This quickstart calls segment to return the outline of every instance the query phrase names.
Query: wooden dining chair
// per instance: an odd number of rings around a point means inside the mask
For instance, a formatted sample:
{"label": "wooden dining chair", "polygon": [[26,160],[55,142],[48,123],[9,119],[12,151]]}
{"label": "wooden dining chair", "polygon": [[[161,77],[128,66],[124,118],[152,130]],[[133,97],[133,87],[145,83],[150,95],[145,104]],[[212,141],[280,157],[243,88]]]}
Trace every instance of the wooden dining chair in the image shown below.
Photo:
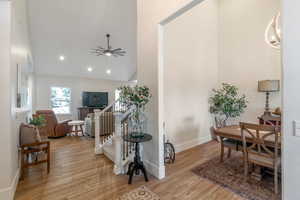
{"label": "wooden dining chair", "polygon": [[[246,123],[241,122],[240,125],[241,129],[241,133],[243,141],[244,159],[244,172],[245,177],[248,177],[249,164],[253,164],[269,168],[274,169],[274,186],[275,194],[278,194],[278,172],[281,162],[280,153],[279,155],[280,147],[280,134],[278,128],[274,126],[268,125],[261,125]],[[252,145],[247,145],[247,143],[252,143]]]}
{"label": "wooden dining chair", "polygon": [[220,162],[222,162],[224,161],[225,149],[226,147],[228,150],[227,158],[230,158],[232,150],[238,151],[242,151],[243,149],[243,143],[239,141],[227,138],[225,138],[221,136],[219,136],[215,130],[217,130],[213,127],[211,127],[211,135],[215,135],[216,136],[216,140],[220,143],[221,150],[220,157]]}
{"label": "wooden dining chair", "polygon": [[21,172],[20,176],[23,180],[24,170],[29,167],[44,163],[47,163],[47,173],[51,172],[50,171],[50,141],[46,140],[42,140],[39,136],[37,131],[33,126],[21,123],[20,128],[20,140],[21,162]]}

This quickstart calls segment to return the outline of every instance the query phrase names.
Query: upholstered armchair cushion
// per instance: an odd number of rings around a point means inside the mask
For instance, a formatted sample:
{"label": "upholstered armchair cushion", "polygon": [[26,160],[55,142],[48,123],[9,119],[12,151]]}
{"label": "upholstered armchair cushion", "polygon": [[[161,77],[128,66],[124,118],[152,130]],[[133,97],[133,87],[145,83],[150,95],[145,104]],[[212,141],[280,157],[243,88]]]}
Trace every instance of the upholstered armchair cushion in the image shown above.
{"label": "upholstered armchair cushion", "polygon": [[49,137],[60,137],[64,136],[68,133],[70,133],[70,127],[68,126],[68,122],[72,120],[67,120],[60,122],[58,122],[58,121],[55,114],[52,110],[40,110],[36,112],[37,117],[38,116],[40,115],[44,116],[44,117],[46,121],[46,126],[41,129],[41,131]]}
{"label": "upholstered armchair cushion", "polygon": [[66,135],[66,134],[71,132],[71,128],[68,124],[68,122],[72,121],[70,120],[65,120],[60,122],[59,122],[55,128],[55,131],[57,135]]}

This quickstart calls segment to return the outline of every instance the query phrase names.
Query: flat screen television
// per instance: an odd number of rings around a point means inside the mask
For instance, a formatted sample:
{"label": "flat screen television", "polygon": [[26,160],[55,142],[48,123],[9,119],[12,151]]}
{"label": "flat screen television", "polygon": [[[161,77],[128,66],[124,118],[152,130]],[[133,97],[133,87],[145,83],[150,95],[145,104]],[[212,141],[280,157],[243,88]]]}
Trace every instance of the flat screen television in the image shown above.
{"label": "flat screen television", "polygon": [[108,106],[108,93],[106,92],[83,92],[82,95],[82,103],[84,107],[104,107]]}

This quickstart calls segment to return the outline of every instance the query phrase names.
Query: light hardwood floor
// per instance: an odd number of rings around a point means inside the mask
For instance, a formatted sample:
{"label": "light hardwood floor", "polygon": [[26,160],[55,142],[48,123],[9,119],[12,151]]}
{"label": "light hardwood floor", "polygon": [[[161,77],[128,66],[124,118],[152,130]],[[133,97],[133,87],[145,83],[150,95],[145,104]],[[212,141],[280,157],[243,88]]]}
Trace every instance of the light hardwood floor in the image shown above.
{"label": "light hardwood floor", "polygon": [[48,176],[44,166],[38,166],[30,169],[25,174],[25,179],[21,181],[18,186],[15,198],[17,200],[96,200],[113,200],[125,193],[142,185],[146,186],[161,197],[161,200],[236,200],[243,199],[229,191],[222,188],[217,185],[199,177],[191,172],[192,168],[214,157],[219,155],[219,147],[216,142],[212,142],[199,146],[178,154],[175,163],[167,166],[167,177],[162,180],[158,180],[151,176],[149,182],[145,183],[142,177],[134,177],[132,186],[127,184],[128,177],[124,175],[117,176],[112,174],[113,166],[112,162],[102,155],[95,157],[94,150],[94,144],[92,139],[76,137],[67,137],[51,141],[51,157],[51,171]]}

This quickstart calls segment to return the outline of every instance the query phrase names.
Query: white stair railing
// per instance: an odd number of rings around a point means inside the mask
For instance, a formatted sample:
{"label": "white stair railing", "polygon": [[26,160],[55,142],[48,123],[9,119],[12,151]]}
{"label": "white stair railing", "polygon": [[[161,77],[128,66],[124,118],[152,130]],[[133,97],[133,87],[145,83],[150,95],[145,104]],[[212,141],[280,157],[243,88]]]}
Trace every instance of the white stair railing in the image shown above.
{"label": "white stair railing", "polygon": [[[100,126],[103,126],[103,123],[101,123],[106,112],[113,112],[116,104],[116,102],[114,102],[108,106],[103,110],[100,112],[95,112],[95,119],[94,117],[95,123],[95,154],[102,154],[103,152],[103,146],[104,144],[109,142],[112,138],[113,133],[110,135],[104,136],[104,133],[102,133],[103,128]],[[100,137],[103,136],[102,138]]]}
{"label": "white stair railing", "polygon": [[126,112],[126,113],[118,115],[115,121],[116,126],[115,131],[114,141],[115,143],[115,150],[116,154],[115,159],[114,173],[117,174],[121,174],[126,173],[129,162],[133,160],[134,151],[133,144],[125,141],[124,142],[123,137],[129,134],[129,118],[132,111],[131,109]]}
{"label": "white stair railing", "polygon": [[[120,102],[116,101],[100,112],[95,112],[95,154],[103,154],[105,155],[114,162],[114,174],[122,174],[126,172],[126,169],[129,162],[133,157],[133,149],[134,149],[132,144],[124,141],[123,138],[124,135],[128,134],[129,121],[129,117],[131,113],[131,109],[127,110],[127,112],[123,112],[126,110],[124,106],[120,106]],[[112,129],[108,129],[110,128],[111,124],[113,127]],[[111,116],[113,116],[113,120],[111,120]],[[105,131],[106,129],[110,130]]]}

